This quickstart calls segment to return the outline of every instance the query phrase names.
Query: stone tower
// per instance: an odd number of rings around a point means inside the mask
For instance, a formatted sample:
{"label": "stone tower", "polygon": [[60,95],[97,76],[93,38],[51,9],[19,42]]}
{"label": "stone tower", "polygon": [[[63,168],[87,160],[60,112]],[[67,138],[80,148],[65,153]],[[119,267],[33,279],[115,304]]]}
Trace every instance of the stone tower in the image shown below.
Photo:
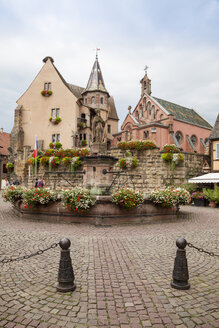
{"label": "stone tower", "polygon": [[145,73],[144,77],[140,80],[141,86],[141,96],[143,96],[146,92],[149,95],[151,95],[151,80],[148,78],[147,73],[147,68],[148,68],[146,65],[145,69]]}
{"label": "stone tower", "polygon": [[108,111],[108,104],[109,94],[105,86],[101,70],[98,59],[98,57],[96,54],[96,59],[93,66],[87,85],[85,89],[82,93],[83,100],[83,104],[86,106],[87,105],[91,108],[95,109],[99,109],[102,113],[104,111]]}

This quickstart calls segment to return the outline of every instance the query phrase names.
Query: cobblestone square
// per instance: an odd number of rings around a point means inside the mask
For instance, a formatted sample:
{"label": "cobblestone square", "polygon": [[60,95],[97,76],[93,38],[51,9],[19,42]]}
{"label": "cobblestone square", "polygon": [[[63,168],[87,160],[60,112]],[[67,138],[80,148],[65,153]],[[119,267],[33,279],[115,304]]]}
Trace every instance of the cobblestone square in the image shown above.
{"label": "cobblestone square", "polygon": [[58,242],[63,237],[68,237],[71,241],[71,257],[75,275],[76,291],[64,294],[56,292],[57,278],[60,254],[60,247],[52,249],[42,254],[26,260],[0,265],[1,270],[0,281],[0,327],[9,328],[34,328],[55,328],[110,327],[115,328],[170,327],[219,327],[219,258],[208,255],[187,247],[187,255],[191,288],[185,292],[170,288],[174,260],[176,252],[175,242],[178,237],[183,237],[189,242],[206,250],[219,254],[219,210],[205,207],[183,207],[180,211],[190,214],[189,218],[180,219],[159,224],[129,225],[122,225],[105,227],[82,224],[70,224],[52,223],[23,219],[17,216],[13,210],[12,206],[0,199],[0,259],[20,256],[32,253]]}

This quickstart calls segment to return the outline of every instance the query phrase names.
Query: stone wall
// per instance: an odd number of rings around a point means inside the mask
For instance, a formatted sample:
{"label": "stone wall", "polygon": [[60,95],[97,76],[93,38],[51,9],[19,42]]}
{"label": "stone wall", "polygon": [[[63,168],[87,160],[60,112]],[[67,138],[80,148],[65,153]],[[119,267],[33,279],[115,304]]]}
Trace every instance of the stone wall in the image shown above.
{"label": "stone wall", "polygon": [[[135,169],[124,171],[122,176],[116,178],[114,184],[115,188],[119,185],[133,187],[146,193],[148,191],[163,184],[170,184],[179,185],[186,182],[189,178],[203,174],[202,168],[205,161],[209,163],[210,159],[209,156],[200,154],[190,153],[183,153],[184,157],[184,161],[180,164],[175,166],[174,174],[171,169],[171,164],[166,162],[161,158],[162,154],[159,149],[153,149],[151,150],[139,151],[135,150],[131,152],[139,161],[139,165]],[[83,169],[75,170],[76,174],[66,173],[71,170],[62,165],[57,168],[52,170],[51,174],[47,173],[49,169],[42,166],[39,167],[38,172],[38,176],[39,178],[43,177],[47,186],[52,188],[61,187],[72,187],[84,184],[83,183]],[[20,160],[15,165],[15,169],[17,176],[21,178],[23,184],[28,187],[33,187],[35,183],[35,174],[33,169],[25,166],[25,160]],[[119,159],[125,156],[125,151],[116,148],[107,153]],[[113,171],[121,171],[117,163],[113,166]],[[95,166],[95,160],[92,166]],[[132,177],[128,175],[135,175]]]}
{"label": "stone wall", "polygon": [[[184,161],[178,165],[175,166],[174,172],[172,172],[170,163],[166,162],[161,158],[162,154],[159,149],[151,149],[153,150],[137,151],[138,150],[131,151],[133,156],[139,160],[139,165],[134,169],[127,171],[127,174],[139,175],[142,177],[133,177],[133,181],[136,188],[144,192],[149,191],[156,187],[160,186],[165,183],[166,184],[170,184],[179,185],[186,182],[189,178],[203,174],[202,168],[205,160],[210,161],[209,156],[204,155],[200,154],[190,153],[183,153],[184,157]],[[125,151],[116,148],[111,150],[111,155],[119,159],[125,156]],[[132,185],[131,178],[125,177],[125,176],[120,178],[121,185]],[[115,166],[115,170],[118,171],[119,169],[118,162]]]}

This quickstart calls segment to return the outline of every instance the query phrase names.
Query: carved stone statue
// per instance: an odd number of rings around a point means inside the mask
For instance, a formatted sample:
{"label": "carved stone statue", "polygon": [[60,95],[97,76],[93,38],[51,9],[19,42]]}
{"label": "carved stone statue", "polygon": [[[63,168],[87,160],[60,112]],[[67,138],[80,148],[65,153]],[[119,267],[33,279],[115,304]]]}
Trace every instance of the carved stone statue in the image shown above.
{"label": "carved stone statue", "polygon": [[93,142],[103,142],[103,138],[105,123],[101,117],[99,113],[98,112],[94,119],[93,126]]}

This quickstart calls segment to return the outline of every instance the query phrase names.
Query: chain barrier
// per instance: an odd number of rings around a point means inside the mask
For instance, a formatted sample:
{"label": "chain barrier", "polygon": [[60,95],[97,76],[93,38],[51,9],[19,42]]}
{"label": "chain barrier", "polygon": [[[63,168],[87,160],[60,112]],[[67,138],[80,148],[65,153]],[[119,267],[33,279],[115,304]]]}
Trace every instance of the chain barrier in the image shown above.
{"label": "chain barrier", "polygon": [[212,252],[207,251],[202,248],[197,247],[192,244],[187,242],[187,246],[191,248],[193,248],[197,250],[202,253],[208,254],[208,255],[213,257],[216,256],[214,257],[219,257],[219,255]]}
{"label": "chain barrier", "polygon": [[55,248],[60,244],[58,243],[53,243],[53,244],[46,248],[41,250],[41,249],[37,251],[34,253],[26,255],[21,256],[16,258],[4,259],[0,260],[0,264],[4,264],[14,262],[28,259],[35,256],[40,255],[49,250]]}

